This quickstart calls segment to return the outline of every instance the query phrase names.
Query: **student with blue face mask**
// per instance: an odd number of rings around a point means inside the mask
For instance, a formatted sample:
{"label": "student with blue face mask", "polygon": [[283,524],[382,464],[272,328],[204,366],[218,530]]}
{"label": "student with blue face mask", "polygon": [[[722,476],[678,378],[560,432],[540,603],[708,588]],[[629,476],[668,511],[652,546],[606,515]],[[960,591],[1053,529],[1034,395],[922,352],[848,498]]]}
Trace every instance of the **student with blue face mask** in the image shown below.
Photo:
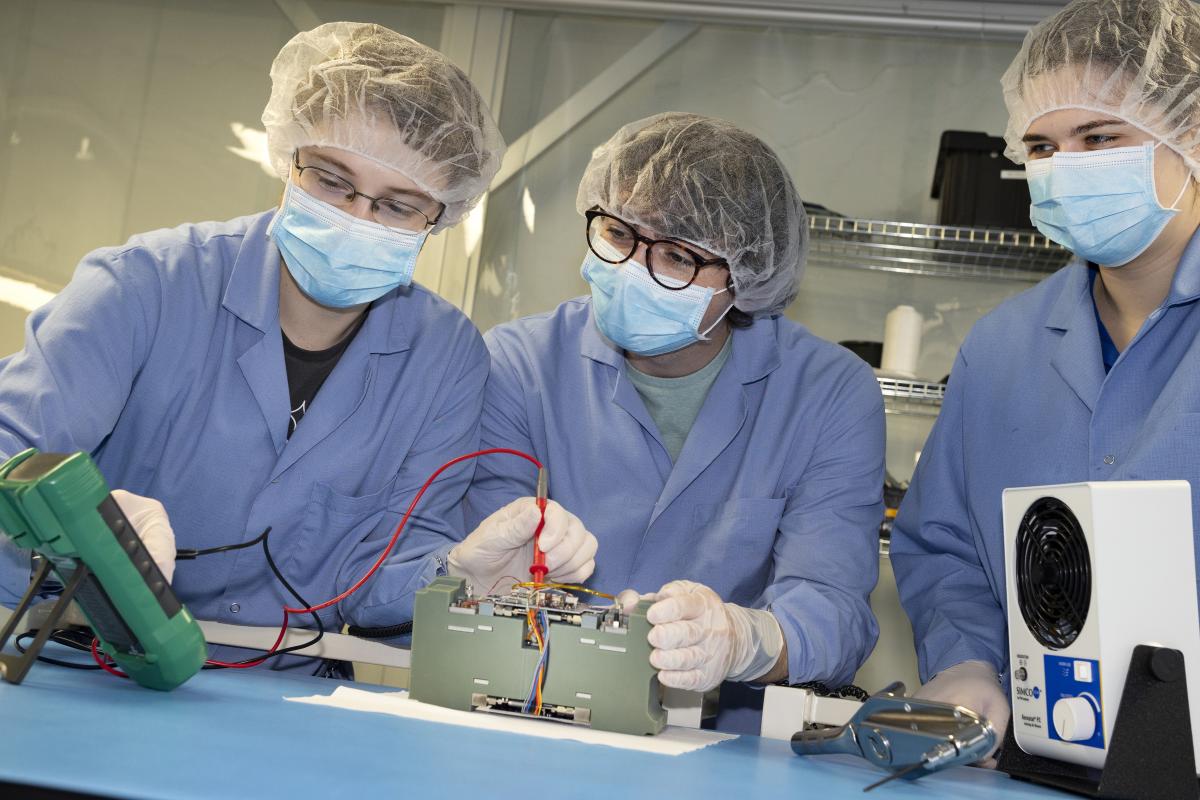
{"label": "student with blue face mask", "polygon": [[1033,223],[1048,237],[1074,251],[1076,261],[983,318],[967,336],[952,370],[945,402],[892,530],[891,556],[904,606],[913,622],[924,695],[982,711],[1002,731],[1008,722],[1006,604],[1001,493],[1007,487],[1123,479],[1187,479],[1193,487],[1193,525],[1200,533],[1200,208],[1195,175],[1200,174],[1200,8],[1187,0],[1077,0],[1033,29],[1002,81],[1009,114],[1007,155],[1026,164]]}
{"label": "student with blue face mask", "polygon": [[[877,627],[867,599],[877,577],[884,438],[882,398],[871,370],[857,357],[781,316],[797,293],[806,255],[807,221],[800,198],[780,158],[766,144],[730,123],[694,114],[666,113],[625,126],[595,152],[579,186],[581,268],[591,295],[567,301],[552,311],[495,327],[484,337],[493,357],[480,431],[485,446],[518,448],[535,454],[548,467],[550,496],[579,517],[599,542],[590,586],[635,604],[641,592],[657,601],[650,609],[652,656],[661,684],[702,692],[722,685],[719,728],[757,733],[762,684],[780,680],[848,683],[875,643]],[[534,481],[499,464],[480,463],[467,500],[468,525],[534,491]]]}
{"label": "student with blue face mask", "polygon": [[[272,93],[263,116],[271,162],[286,184],[281,208],[237,219],[155,231],[88,255],[65,290],[30,317],[25,349],[0,361],[0,461],[28,447],[91,453],[150,550],[196,618],[274,627],[292,598],[270,571],[259,547],[174,564],[175,546],[198,549],[249,541],[270,525],[272,553],[285,577],[309,602],[318,603],[345,591],[375,562],[417,489],[440,464],[478,448],[478,419],[489,358],[478,332],[460,311],[411,280],[425,238],[461,221],[482,195],[500,163],[504,145],[486,106],[465,75],[438,52],[378,25],[336,22],[297,35],[280,51],[271,69]],[[480,584],[528,553],[536,513],[522,505],[508,509],[500,522],[465,538],[460,503],[472,473],[469,466],[448,472],[430,488],[387,562],[360,591],[323,612],[325,628],[390,626],[410,620],[414,590],[449,570]],[[590,557],[587,531],[560,509],[551,509],[542,539],[553,578],[585,579]],[[30,578],[29,554],[0,542],[0,602],[14,604]],[[305,659],[281,658],[271,664],[313,670],[317,665]],[[213,648],[217,659],[241,655]]]}

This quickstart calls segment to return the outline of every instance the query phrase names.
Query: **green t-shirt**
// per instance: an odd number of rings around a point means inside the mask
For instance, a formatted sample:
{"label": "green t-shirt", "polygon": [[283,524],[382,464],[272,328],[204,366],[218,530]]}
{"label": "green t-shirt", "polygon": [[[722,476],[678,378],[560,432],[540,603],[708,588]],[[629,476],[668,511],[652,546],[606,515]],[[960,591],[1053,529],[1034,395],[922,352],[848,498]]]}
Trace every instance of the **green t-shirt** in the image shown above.
{"label": "green t-shirt", "polygon": [[666,378],[651,376],[641,372],[626,362],[626,374],[642,398],[651,417],[657,426],[673,462],[677,460],[693,424],[711,387],[729,356],[733,336],[732,332],[717,356],[704,367],[692,374],[676,378]]}

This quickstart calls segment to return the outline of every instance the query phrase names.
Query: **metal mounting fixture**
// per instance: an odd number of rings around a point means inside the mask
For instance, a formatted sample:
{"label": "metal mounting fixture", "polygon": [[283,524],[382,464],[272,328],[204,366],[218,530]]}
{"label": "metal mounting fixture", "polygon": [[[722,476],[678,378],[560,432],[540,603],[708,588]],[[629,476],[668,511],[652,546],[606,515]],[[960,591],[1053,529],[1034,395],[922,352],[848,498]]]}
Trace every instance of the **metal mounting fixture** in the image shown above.
{"label": "metal mounting fixture", "polygon": [[1038,233],[1027,231],[946,226],[813,215],[809,220],[811,239],[809,264],[827,267],[850,268],[928,276],[1037,282],[1063,266],[1072,258],[1069,251]]}

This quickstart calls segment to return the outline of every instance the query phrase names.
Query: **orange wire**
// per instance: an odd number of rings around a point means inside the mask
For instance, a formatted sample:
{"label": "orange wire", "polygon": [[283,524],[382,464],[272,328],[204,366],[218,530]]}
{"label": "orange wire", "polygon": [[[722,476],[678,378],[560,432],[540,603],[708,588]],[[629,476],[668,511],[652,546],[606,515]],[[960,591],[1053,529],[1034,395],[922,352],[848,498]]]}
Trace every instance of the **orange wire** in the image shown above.
{"label": "orange wire", "polygon": [[[545,641],[541,634],[539,625],[535,618],[535,610],[530,607],[527,611],[527,618],[539,649],[539,655],[545,651]],[[544,671],[541,664],[539,663],[535,684],[535,706],[533,712],[535,716],[540,714],[542,707],[542,687],[544,679]]]}

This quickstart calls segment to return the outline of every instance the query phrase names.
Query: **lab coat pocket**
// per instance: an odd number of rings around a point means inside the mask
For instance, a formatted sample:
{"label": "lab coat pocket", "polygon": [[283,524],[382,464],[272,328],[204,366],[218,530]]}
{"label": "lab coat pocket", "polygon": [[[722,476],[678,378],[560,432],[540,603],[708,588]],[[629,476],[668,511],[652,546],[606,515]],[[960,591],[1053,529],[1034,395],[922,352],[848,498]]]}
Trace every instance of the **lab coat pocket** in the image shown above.
{"label": "lab coat pocket", "polygon": [[305,515],[305,523],[297,546],[293,552],[291,562],[299,571],[312,574],[329,565],[339,565],[379,522],[387,508],[398,476],[394,476],[381,489],[364,495],[352,496],[339,493],[328,484],[316,482]]}
{"label": "lab coat pocket", "polygon": [[693,518],[695,545],[692,550],[695,567],[687,569],[696,579],[707,584],[727,600],[748,603],[757,598],[769,577],[773,546],[786,503],[783,498],[737,498],[723,503],[697,506]]}

